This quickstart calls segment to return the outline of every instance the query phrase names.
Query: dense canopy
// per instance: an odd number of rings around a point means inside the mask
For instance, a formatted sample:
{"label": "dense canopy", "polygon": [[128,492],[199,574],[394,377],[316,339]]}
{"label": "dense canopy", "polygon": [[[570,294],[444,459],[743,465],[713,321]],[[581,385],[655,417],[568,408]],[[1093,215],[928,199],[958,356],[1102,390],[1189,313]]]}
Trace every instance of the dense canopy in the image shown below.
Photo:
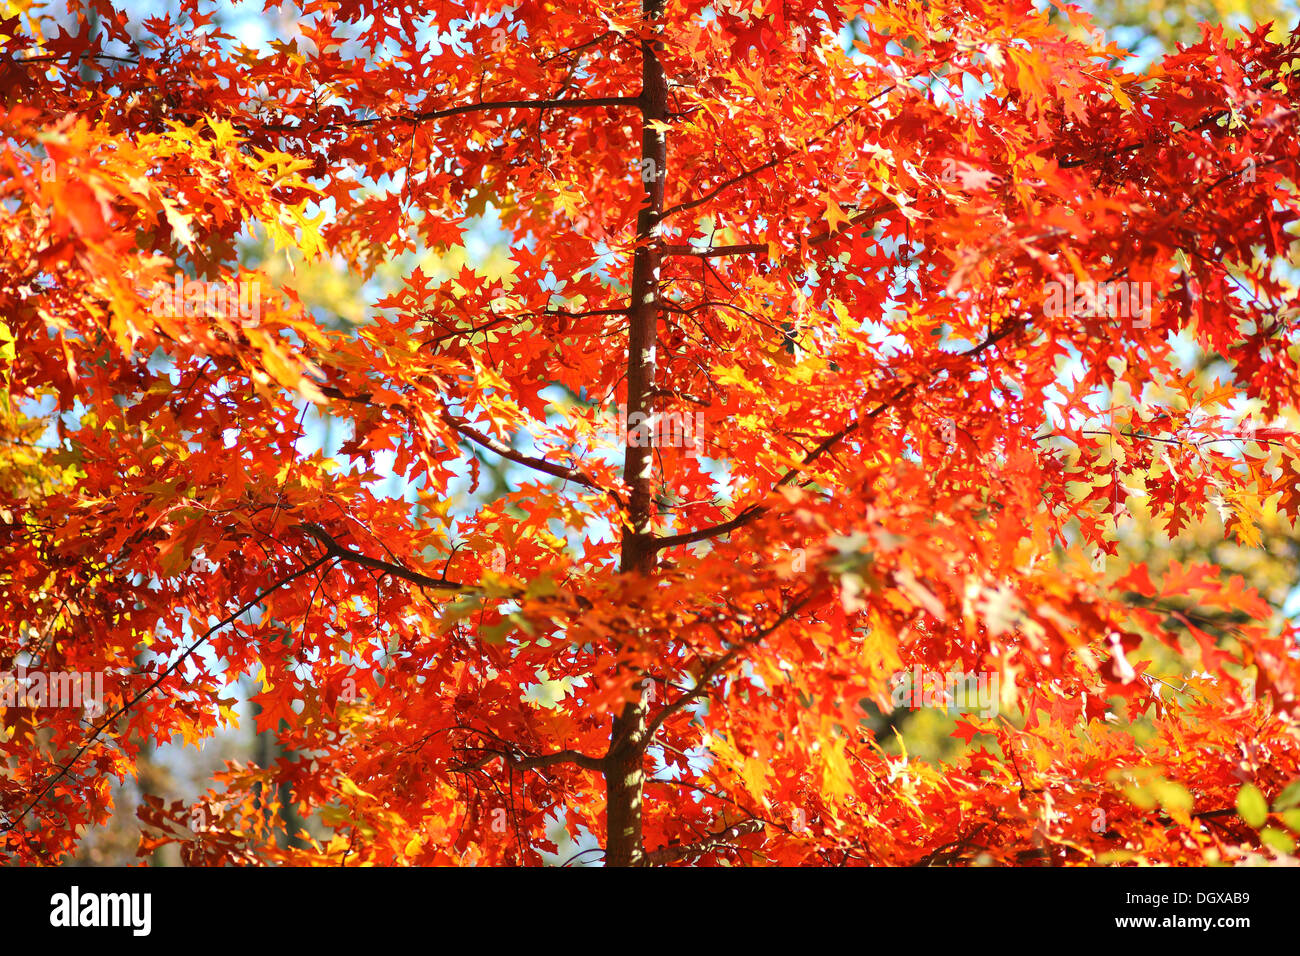
{"label": "dense canopy", "polygon": [[[112,784],[133,774],[141,748],[178,739],[196,746],[236,720],[237,679],[252,682],[257,726],[278,735],[280,758],[229,765],[198,803],[148,801],[142,852],[175,841],[188,862],[535,864],[556,859],[558,827],[609,864],[1193,863],[1290,853],[1300,802],[1295,625],[1240,574],[1206,560],[1116,564],[1124,522],[1143,521],[1157,542],[1208,519],[1246,548],[1262,549],[1261,527],[1300,519],[1300,428],[1293,284],[1300,35],[1216,28],[1140,68],[1073,7],[1024,1],[608,0],[396,3],[306,0],[287,34],[255,48],[232,37],[202,1],[147,20],[94,0],[64,13],[10,0],[0,27],[0,670],[103,676],[102,703],[0,708],[0,846],[18,862],[56,862],[111,811]],[[935,706],[951,713],[960,747],[941,763],[908,753],[898,722]],[[330,269],[377,293],[364,318],[344,321],[304,291]],[[508,253],[507,269],[441,267],[487,231]],[[327,419],[340,447],[310,447],[307,430]],[[286,840],[282,800],[313,828]]]}

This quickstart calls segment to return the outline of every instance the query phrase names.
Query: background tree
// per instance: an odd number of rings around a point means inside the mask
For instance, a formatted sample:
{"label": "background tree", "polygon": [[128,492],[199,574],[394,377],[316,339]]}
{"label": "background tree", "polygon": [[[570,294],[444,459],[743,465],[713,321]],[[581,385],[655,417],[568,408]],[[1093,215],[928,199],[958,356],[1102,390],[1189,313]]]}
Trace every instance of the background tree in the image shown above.
{"label": "background tree", "polygon": [[1166,0],[1096,0],[1082,5],[1094,15],[1098,24],[1107,27],[1123,27],[1128,35],[1137,38],[1139,51],[1148,41],[1155,41],[1166,49],[1172,49],[1178,42],[1194,42],[1199,38],[1201,24],[1222,25],[1230,31],[1248,30],[1261,23],[1274,23],[1278,37],[1295,27],[1300,10],[1292,0],[1193,0],[1183,3],[1173,3]]}

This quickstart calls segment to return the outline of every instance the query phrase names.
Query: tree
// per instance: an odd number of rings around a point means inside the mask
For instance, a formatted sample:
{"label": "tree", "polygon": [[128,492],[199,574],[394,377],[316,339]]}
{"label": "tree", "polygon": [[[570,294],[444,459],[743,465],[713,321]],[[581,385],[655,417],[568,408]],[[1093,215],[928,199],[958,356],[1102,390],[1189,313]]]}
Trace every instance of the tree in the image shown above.
{"label": "tree", "polygon": [[[433,11],[308,0],[295,34],[259,52],[236,44],[197,2],[139,24],[105,1],[61,30],[22,5],[4,25],[3,282],[7,407],[45,422],[47,484],[5,446],[2,661],[34,671],[106,674],[103,715],[64,706],[5,707],[4,847],[19,862],[63,859],[83,825],[108,815],[109,778],[131,774],[142,740],[200,742],[234,718],[228,688],[244,674],[256,684],[257,728],[277,733],[279,758],[229,766],[199,805],[149,803],[143,852],[178,841],[190,863],[537,863],[554,850],[547,827],[596,835],[607,864],[1202,863],[1290,853],[1300,800],[1294,627],[1240,580],[1202,562],[1104,575],[1126,499],[1139,499],[1164,534],[1219,508],[1246,546],[1261,516],[1298,519],[1294,290],[1281,269],[1296,222],[1297,35],[1274,41],[1263,26],[1230,43],[1217,27],[1140,75],[1123,72],[1121,49],[1070,35],[1031,3],[723,2],[440,3]],[[509,240],[512,271],[495,278],[467,267],[445,281],[416,266],[361,325],[317,322],[294,288],[260,267],[331,262],[365,282],[401,255],[453,249],[490,212]],[[963,749],[945,765],[909,758],[886,729],[891,712],[956,707]],[[296,452],[309,404],[349,435],[336,458]],[[281,794],[333,836],[277,840]],[[449,491],[463,475],[478,482],[483,455],[509,482],[466,504]],[[1208,383],[1188,354],[1223,355],[1227,369]],[[406,497],[376,490],[389,459]],[[1209,632],[1192,606],[1226,612]]]}
{"label": "tree", "polygon": [[1185,42],[1199,36],[1201,23],[1223,24],[1229,28],[1249,28],[1259,22],[1274,22],[1275,28],[1283,31],[1294,24],[1295,8],[1279,0],[1192,0],[1186,3],[1171,4],[1163,0],[1141,3],[1130,0],[1097,0],[1087,5],[1099,20],[1112,25],[1124,27],[1140,37],[1152,38],[1170,46],[1179,41]]}

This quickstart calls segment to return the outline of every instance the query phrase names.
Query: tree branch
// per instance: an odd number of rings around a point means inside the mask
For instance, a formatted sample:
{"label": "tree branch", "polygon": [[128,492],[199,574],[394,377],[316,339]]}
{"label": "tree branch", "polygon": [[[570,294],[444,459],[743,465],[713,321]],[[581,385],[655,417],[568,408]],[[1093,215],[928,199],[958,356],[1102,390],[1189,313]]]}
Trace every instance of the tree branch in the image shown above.
{"label": "tree branch", "polygon": [[287,584],[314,571],[331,559],[326,555],[317,560],[284,576],[258,593],[238,609],[207,630],[196,640],[172,663],[147,685],[98,724],[73,756],[52,776],[32,799],[13,819],[0,824],[0,832],[7,832],[14,829],[72,768],[109,726],[151,693],[197,651],[212,635],[230,624],[259,603],[267,596]]}
{"label": "tree branch", "polygon": [[[1101,152],[1098,157],[1059,159],[1058,166],[1062,169],[1075,168],[1087,165],[1099,158],[1112,158],[1123,153],[1136,151],[1148,145],[1153,145],[1153,140],[1143,140]],[[1221,109],[1207,115],[1190,127],[1185,128],[1185,132],[1195,132],[1213,123],[1226,116],[1230,115],[1230,111]]]}
{"label": "tree branch", "polygon": [[480,769],[499,757],[516,769],[531,770],[566,763],[572,763],[582,768],[596,772],[603,772],[605,764],[603,758],[592,757],[570,749],[566,749],[555,753],[530,757],[517,756],[506,752],[493,750],[473,762],[458,765],[452,768],[453,772],[465,772]]}
{"label": "tree branch", "polygon": [[742,836],[762,831],[763,823],[755,818],[732,825],[713,837],[692,844],[665,847],[645,854],[646,865],[659,865],[689,859],[694,859],[707,853],[722,849],[735,849],[733,842]]}
{"label": "tree branch", "polygon": [[764,505],[751,505],[742,510],[739,514],[726,522],[693,531],[675,535],[658,537],[655,541],[655,547],[660,550],[684,545],[725,535],[765,513],[769,509]]}
{"label": "tree branch", "polygon": [[697,248],[687,245],[668,245],[664,247],[664,254],[673,255],[691,256],[701,258],[708,258],[761,253],[767,254],[769,246],[765,243],[750,243],[701,248]]}
{"label": "tree branch", "polygon": [[[776,490],[791,483],[808,467],[846,437],[882,414],[907,393],[915,389],[920,382],[913,382],[902,387],[865,416],[850,422],[824,439],[796,466],[788,470],[771,490]],[[718,537],[731,532],[767,512],[767,505],[756,504],[748,507],[727,522],[694,531],[654,539],[653,548],[660,550]],[[961,354],[960,358],[974,358],[1008,335],[1017,327],[1019,323],[1010,323],[996,334],[992,334],[977,346]]]}
{"label": "tree branch", "polygon": [[657,731],[669,717],[678,712],[694,699],[702,695],[707,688],[708,683],[746,648],[764,640],[805,606],[811,598],[807,597],[792,604],[768,627],[745,639],[738,645],[716,659],[706,667],[692,689],[665,707],[648,722],[643,746],[648,746]]}
{"label": "tree branch", "polygon": [[436,578],[410,570],[400,565],[367,556],[349,549],[340,544],[319,525],[312,523],[298,524],[299,529],[322,544],[326,550],[326,558],[336,558],[392,575],[423,587],[462,593],[475,592],[477,588],[443,578]]}
{"label": "tree branch", "polygon": [[[673,244],[664,247],[664,254],[671,255],[690,256],[702,259],[746,255],[769,254],[769,247],[768,243],[745,243],[699,248],[688,245]],[[845,227],[834,230],[824,230],[811,237],[807,241],[809,245],[820,245],[844,234],[856,226],[894,208],[894,204],[886,203],[861,212],[851,217]]]}
{"label": "tree branch", "polygon": [[805,152],[807,147],[828,137],[866,107],[895,89],[897,84],[892,84],[856,107],[822,133],[810,140],[798,149],[791,148],[785,155],[776,157],[727,179],[705,194],[695,199],[681,202],[669,207],[663,211],[662,216],[666,218],[678,212],[688,211],[708,202],[729,188],[761,172],[774,167],[793,156]]}
{"label": "tree branch", "polygon": [[[406,113],[393,116],[381,116],[326,124],[317,128],[321,130],[361,128],[389,122],[417,123],[475,112],[504,111],[519,109],[576,109],[638,105],[638,97],[619,96],[580,99],[536,99],[510,100],[465,104],[453,107],[416,113]],[[274,132],[307,132],[305,128],[280,124],[268,125],[262,128]]]}
{"label": "tree branch", "polygon": [[464,420],[450,415],[445,415],[444,420],[458,433],[501,457],[594,490],[608,493],[612,491],[574,468],[559,465],[542,458],[527,455],[512,448],[467,424]]}
{"label": "tree branch", "polygon": [[[556,464],[544,458],[526,455],[495,439],[470,425],[463,419],[444,411],[442,418],[457,433],[503,458],[597,491],[612,495],[618,500],[617,494],[577,469]],[[329,397],[356,404],[371,405],[371,395],[367,393],[351,396],[332,386],[317,385],[321,393]]]}

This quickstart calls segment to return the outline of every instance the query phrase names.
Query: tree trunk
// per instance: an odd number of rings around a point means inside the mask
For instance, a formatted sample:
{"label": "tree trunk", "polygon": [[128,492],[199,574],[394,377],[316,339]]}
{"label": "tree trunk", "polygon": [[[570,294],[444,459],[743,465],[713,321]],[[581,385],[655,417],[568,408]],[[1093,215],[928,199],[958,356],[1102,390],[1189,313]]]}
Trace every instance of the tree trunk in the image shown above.
{"label": "tree trunk", "polygon": [[[666,134],[654,124],[667,121],[667,82],[659,56],[662,45],[649,36],[642,41],[642,91],[639,97],[643,120],[640,172],[647,198],[638,215],[629,308],[627,421],[648,422],[650,435],[655,435],[653,401],[660,265],[659,223],[663,208],[667,157]],[[606,866],[637,866],[643,864],[642,825],[643,754],[646,706],[645,698],[628,704],[613,722],[606,774],[607,815]],[[633,448],[625,435],[624,480],[629,489],[629,515],[622,530],[620,573],[653,574],[656,558],[651,535],[653,451],[651,440],[642,440]],[[643,0],[643,18],[658,31],[664,0]]]}

